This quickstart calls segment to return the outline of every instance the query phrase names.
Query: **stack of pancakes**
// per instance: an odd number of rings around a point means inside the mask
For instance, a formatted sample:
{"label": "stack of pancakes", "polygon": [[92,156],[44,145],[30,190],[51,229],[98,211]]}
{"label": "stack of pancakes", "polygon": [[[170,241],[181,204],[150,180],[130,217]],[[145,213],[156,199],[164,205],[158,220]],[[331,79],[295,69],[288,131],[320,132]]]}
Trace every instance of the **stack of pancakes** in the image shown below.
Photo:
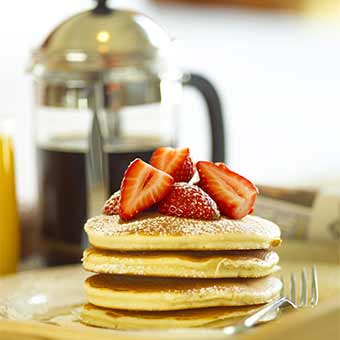
{"label": "stack of pancakes", "polygon": [[249,215],[240,220],[231,220],[225,217],[212,221],[206,221],[167,216],[156,213],[145,213],[130,221],[121,221],[118,215],[100,215],[89,220],[84,227],[92,247],[84,251],[83,263],[84,269],[97,273],[86,280],[84,286],[89,303],[83,307],[81,319],[84,323],[96,326],[112,328],[163,328],[213,326],[222,326],[238,317],[251,313],[261,305],[278,297],[281,287],[281,281],[270,275],[278,269],[278,255],[270,249],[280,244],[280,229],[273,223],[258,217]]}

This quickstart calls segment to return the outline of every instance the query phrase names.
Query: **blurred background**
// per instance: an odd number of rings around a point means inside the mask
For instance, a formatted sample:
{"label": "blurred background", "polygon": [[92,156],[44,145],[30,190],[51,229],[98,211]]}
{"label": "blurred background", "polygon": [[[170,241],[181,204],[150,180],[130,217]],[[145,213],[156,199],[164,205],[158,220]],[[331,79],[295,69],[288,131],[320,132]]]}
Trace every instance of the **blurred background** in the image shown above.
{"label": "blurred background", "polygon": [[[280,0],[247,0],[184,1],[118,0],[109,2],[110,6],[137,10],[153,18],[173,39],[172,59],[180,70],[198,73],[207,78],[215,87],[221,100],[226,139],[225,156],[230,167],[250,178],[263,189],[263,199],[259,201],[257,209],[261,215],[272,218],[283,225],[287,236],[304,238],[317,237],[332,239],[340,236],[340,155],[339,151],[340,103],[339,99],[340,83],[340,3],[335,0]],[[50,1],[4,1],[0,15],[0,72],[1,114],[15,116],[14,140],[17,192],[22,224],[25,229],[21,238],[27,243],[21,253],[29,255],[35,254],[37,241],[28,242],[36,225],[38,190],[37,164],[34,153],[34,125],[33,121],[35,96],[32,77],[27,71],[33,50],[40,46],[49,33],[64,20],[77,13],[94,7],[94,0],[66,0]],[[209,122],[204,101],[196,89],[188,88],[183,91],[178,112],[177,145],[190,147],[195,160],[212,158]]]}

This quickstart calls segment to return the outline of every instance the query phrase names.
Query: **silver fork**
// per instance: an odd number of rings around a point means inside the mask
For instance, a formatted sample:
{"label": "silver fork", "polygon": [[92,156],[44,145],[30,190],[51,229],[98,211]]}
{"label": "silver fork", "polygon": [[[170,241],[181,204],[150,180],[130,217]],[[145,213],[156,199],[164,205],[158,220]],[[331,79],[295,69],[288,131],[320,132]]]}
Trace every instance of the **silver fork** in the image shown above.
{"label": "silver fork", "polygon": [[286,289],[285,279],[281,276],[282,287],[281,289],[280,298],[277,299],[267,304],[253,314],[244,319],[243,321],[238,324],[223,328],[223,334],[230,335],[241,333],[251,328],[260,322],[265,319],[265,317],[273,313],[276,313],[274,319],[277,317],[279,308],[288,307],[294,308],[294,309],[306,307],[313,307],[317,305],[318,301],[318,282],[316,266],[314,264],[311,269],[311,276],[310,299],[308,292],[309,291],[308,284],[307,271],[305,267],[301,270],[300,287],[300,296],[298,300],[298,293],[296,275],[293,271],[289,279],[289,293]]}

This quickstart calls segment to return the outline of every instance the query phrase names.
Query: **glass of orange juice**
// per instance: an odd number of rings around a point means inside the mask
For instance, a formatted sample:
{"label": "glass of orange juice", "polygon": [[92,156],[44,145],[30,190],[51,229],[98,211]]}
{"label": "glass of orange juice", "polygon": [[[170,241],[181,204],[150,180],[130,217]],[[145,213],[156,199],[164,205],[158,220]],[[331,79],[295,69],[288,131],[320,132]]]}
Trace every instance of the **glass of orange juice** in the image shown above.
{"label": "glass of orange juice", "polygon": [[19,255],[19,227],[17,206],[15,184],[14,155],[12,132],[13,121],[7,117],[2,117],[0,114],[0,275],[16,272]]}

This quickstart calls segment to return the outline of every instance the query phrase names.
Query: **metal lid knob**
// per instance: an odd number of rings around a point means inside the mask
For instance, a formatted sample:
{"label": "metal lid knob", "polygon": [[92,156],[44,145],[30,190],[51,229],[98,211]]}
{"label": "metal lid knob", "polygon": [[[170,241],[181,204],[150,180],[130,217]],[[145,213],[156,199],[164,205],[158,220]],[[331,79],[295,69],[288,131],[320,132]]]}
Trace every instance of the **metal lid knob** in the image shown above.
{"label": "metal lid knob", "polygon": [[102,15],[109,14],[113,11],[112,10],[111,8],[107,6],[107,0],[96,0],[97,4],[97,6],[93,9],[92,13]]}

